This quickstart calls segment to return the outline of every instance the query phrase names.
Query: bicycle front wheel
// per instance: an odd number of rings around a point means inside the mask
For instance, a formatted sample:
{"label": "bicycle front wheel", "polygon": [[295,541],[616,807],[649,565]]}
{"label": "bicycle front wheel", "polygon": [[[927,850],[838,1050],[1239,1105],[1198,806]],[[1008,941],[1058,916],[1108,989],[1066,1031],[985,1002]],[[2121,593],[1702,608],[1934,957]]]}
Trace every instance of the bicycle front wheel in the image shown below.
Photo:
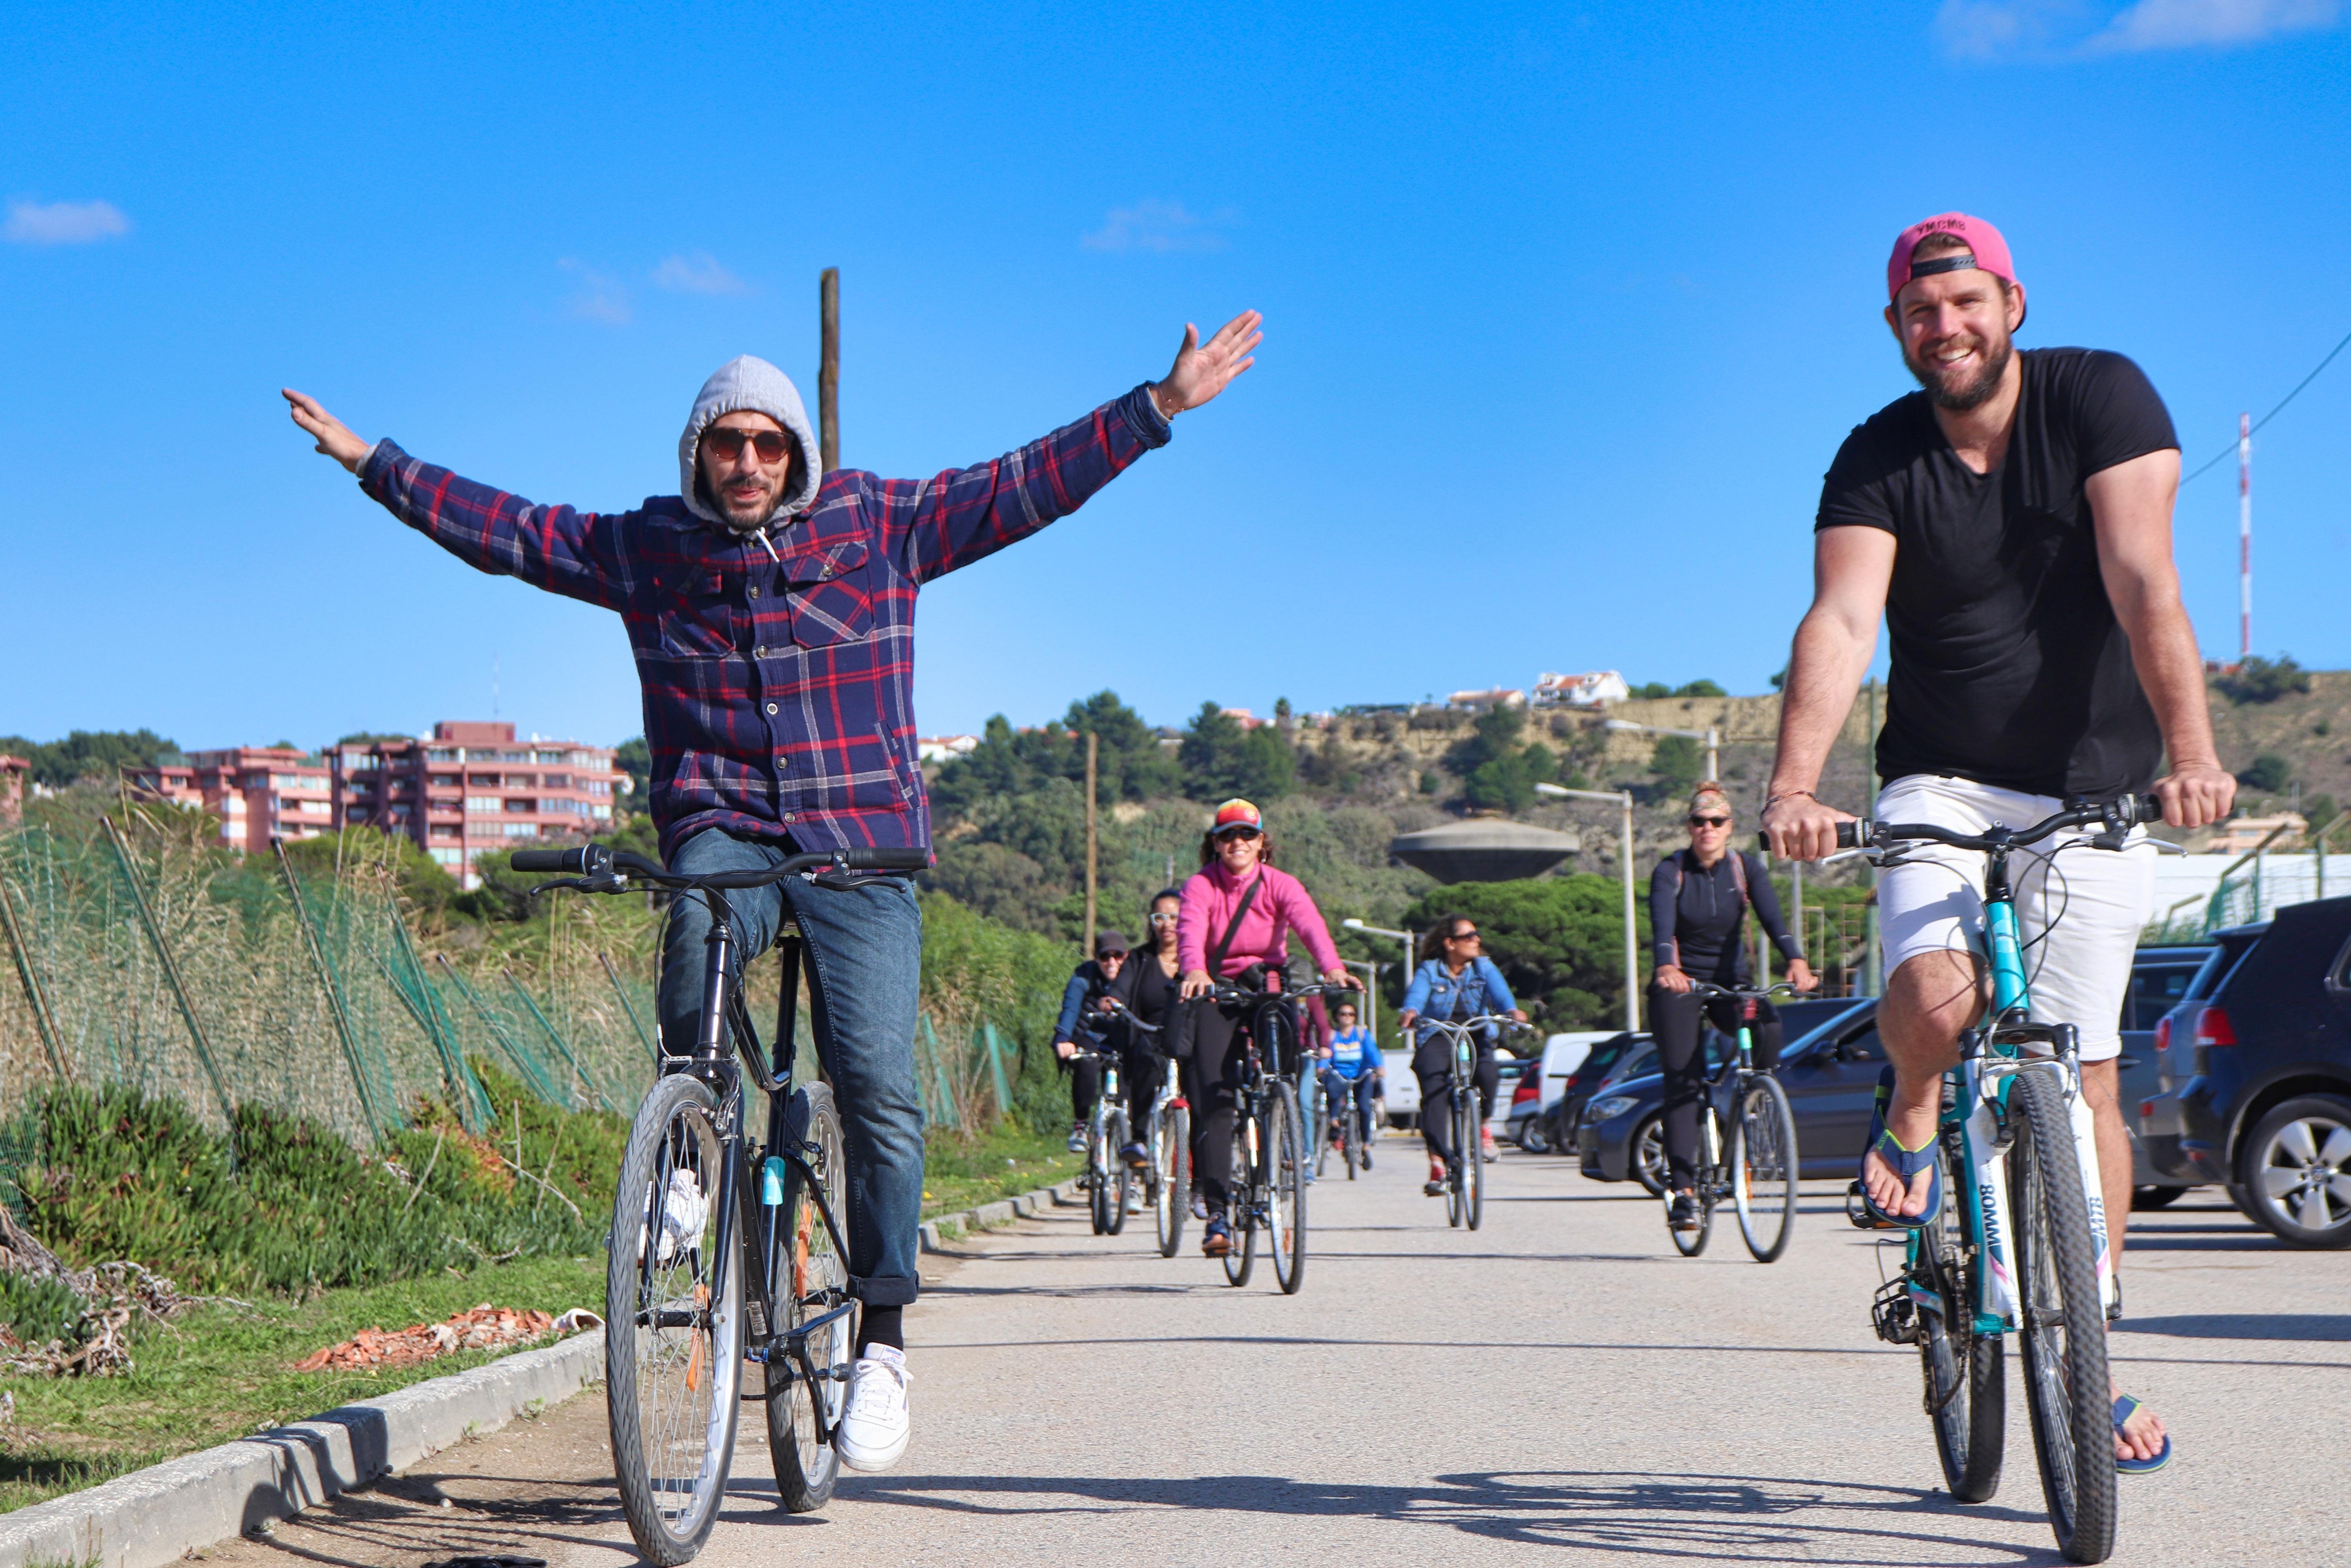
{"label": "bicycle front wheel", "polygon": [[1092,1234],[1099,1236],[1112,1232],[1116,1213],[1111,1176],[1112,1152],[1109,1145],[1111,1129],[1105,1105],[1099,1100],[1088,1123],[1087,1153],[1087,1172]]}
{"label": "bicycle front wheel", "polygon": [[765,1379],[770,1456],[781,1502],[789,1512],[810,1512],[829,1500],[839,1475],[838,1452],[827,1439],[842,1413],[848,1385],[837,1375],[847,1371],[853,1344],[854,1313],[808,1334],[804,1349],[820,1380],[812,1385],[786,1352],[786,1334],[848,1301],[849,1267],[823,1218],[828,1210],[845,1236],[849,1219],[844,1140],[830,1085],[816,1083],[797,1088],[788,1107],[784,1135],[773,1142],[798,1150],[807,1168],[786,1161],[785,1204],[778,1216],[770,1274],[776,1320]]}
{"label": "bicycle front wheel", "polygon": [[741,1251],[736,1232],[742,1216],[728,1194],[717,1097],[709,1085],[687,1075],[662,1077],[639,1106],[621,1164],[608,1249],[606,1360],[611,1445],[623,1511],[640,1552],[658,1568],[675,1568],[697,1555],[715,1523],[731,1465],[743,1362]]}
{"label": "bicycle front wheel", "polygon": [[1163,1257],[1173,1258],[1180,1246],[1190,1201],[1189,1112],[1180,1106],[1168,1109],[1160,1118],[1154,1150],[1158,1178],[1155,1209],[1159,1249]]}
{"label": "bicycle front wheel", "polygon": [[2116,1499],[2106,1340],[2087,1211],[2068,1109],[2052,1073],[2032,1069],[2014,1075],[2009,1104],[2015,1140],[2010,1156],[2010,1181],[2014,1208],[2018,1277],[2024,1327],[2020,1337],[2035,1446],[2051,1524],[2063,1556],[2074,1563],[2098,1563],[2111,1554],[2115,1542]]}
{"label": "bicycle front wheel", "polygon": [[1732,1194],[1744,1241],[1757,1262],[1770,1263],[1782,1257],[1789,1242],[1797,1208],[1799,1167],[1794,1119],[1783,1088],[1772,1078],[1760,1073],[1749,1079],[1741,1096],[1731,1151]]}
{"label": "bicycle front wheel", "polygon": [[1461,1154],[1463,1223],[1467,1228],[1475,1231],[1481,1225],[1483,1195],[1485,1190],[1482,1140],[1483,1125],[1475,1082],[1463,1083],[1456,1092],[1457,1145]]}
{"label": "bicycle front wheel", "polygon": [[2005,1424],[2004,1343],[2000,1335],[1975,1333],[1973,1270],[1960,1218],[1961,1188],[1956,1184],[1963,1167],[1945,1141],[1938,1152],[1944,1204],[1940,1221],[1915,1239],[1912,1280],[1932,1291],[1933,1300],[1917,1314],[1926,1408],[1930,1416],[1948,1489],[1955,1500],[1967,1502],[1986,1501],[1997,1492],[2002,1467]]}
{"label": "bicycle front wheel", "polygon": [[1123,1110],[1108,1116],[1104,1140],[1113,1190],[1106,1229],[1108,1234],[1115,1236],[1123,1233],[1134,1179],[1133,1170],[1123,1152],[1129,1140],[1129,1129]]}
{"label": "bicycle front wheel", "polygon": [[1348,1180],[1356,1180],[1359,1165],[1364,1163],[1363,1120],[1358,1103],[1351,1093],[1342,1118],[1342,1155]]}
{"label": "bicycle front wheel", "polygon": [[1301,1284],[1306,1256],[1308,1153],[1303,1134],[1304,1122],[1288,1082],[1277,1083],[1268,1104],[1267,1162],[1270,1188],[1268,1237],[1279,1286],[1284,1294],[1296,1294]]}

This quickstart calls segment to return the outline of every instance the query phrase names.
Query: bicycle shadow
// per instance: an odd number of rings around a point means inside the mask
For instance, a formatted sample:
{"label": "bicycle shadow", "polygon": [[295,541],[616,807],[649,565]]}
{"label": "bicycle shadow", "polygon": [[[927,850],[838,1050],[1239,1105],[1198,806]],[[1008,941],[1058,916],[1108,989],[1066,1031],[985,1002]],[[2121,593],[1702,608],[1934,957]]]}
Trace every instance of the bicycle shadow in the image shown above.
{"label": "bicycle shadow", "polygon": [[1853,1565],[1933,1561],[2043,1564],[2063,1561],[2054,1550],[1983,1541],[1981,1521],[2040,1525],[2039,1511],[1956,1503],[1944,1493],[1903,1487],[1738,1475],[1555,1471],[1439,1474],[1420,1486],[1329,1483],[1259,1475],[1157,1478],[967,1476],[844,1479],[842,1493],[866,1502],[974,1514],[1113,1512],[1138,1505],[1208,1512],[1433,1524],[1499,1542],[1667,1559],[1769,1563],[1830,1559]]}

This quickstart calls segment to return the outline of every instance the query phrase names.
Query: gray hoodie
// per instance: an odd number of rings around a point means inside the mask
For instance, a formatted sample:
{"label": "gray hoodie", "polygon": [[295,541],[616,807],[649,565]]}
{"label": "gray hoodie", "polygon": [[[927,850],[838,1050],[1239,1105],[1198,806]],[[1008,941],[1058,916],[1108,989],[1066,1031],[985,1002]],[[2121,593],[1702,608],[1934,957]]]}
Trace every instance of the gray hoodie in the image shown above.
{"label": "gray hoodie", "polygon": [[[680,494],[687,508],[696,517],[747,536],[764,536],[768,527],[779,526],[812,505],[821,481],[820,447],[795,385],[781,371],[764,360],[747,355],[737,357],[710,376],[697,394],[679,444]],[[789,486],[768,525],[755,528],[737,525],[698,496],[696,464],[699,439],[706,427],[723,414],[745,411],[765,413],[784,426],[798,450]]]}

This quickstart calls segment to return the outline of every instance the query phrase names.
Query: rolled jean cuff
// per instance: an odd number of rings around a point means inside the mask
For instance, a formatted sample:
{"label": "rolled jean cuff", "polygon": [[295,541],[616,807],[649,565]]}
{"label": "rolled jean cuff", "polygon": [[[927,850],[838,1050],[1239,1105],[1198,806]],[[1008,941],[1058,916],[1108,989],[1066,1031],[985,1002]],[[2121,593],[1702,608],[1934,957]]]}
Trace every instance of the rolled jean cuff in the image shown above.
{"label": "rolled jean cuff", "polygon": [[852,1275],[849,1283],[849,1296],[872,1307],[902,1307],[912,1303],[918,1298],[919,1277],[897,1276],[879,1276],[862,1277]]}

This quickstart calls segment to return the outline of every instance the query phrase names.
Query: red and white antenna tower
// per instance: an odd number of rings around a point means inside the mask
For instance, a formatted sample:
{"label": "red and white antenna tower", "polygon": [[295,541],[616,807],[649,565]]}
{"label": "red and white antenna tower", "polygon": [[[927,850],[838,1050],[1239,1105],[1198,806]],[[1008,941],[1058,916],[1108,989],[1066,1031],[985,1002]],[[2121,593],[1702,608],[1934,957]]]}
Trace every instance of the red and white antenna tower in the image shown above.
{"label": "red and white antenna tower", "polygon": [[2251,656],[2252,573],[2251,569],[2252,514],[2250,490],[2251,455],[2249,413],[2241,413],[2238,454],[2240,461],[2240,537],[2241,661]]}

